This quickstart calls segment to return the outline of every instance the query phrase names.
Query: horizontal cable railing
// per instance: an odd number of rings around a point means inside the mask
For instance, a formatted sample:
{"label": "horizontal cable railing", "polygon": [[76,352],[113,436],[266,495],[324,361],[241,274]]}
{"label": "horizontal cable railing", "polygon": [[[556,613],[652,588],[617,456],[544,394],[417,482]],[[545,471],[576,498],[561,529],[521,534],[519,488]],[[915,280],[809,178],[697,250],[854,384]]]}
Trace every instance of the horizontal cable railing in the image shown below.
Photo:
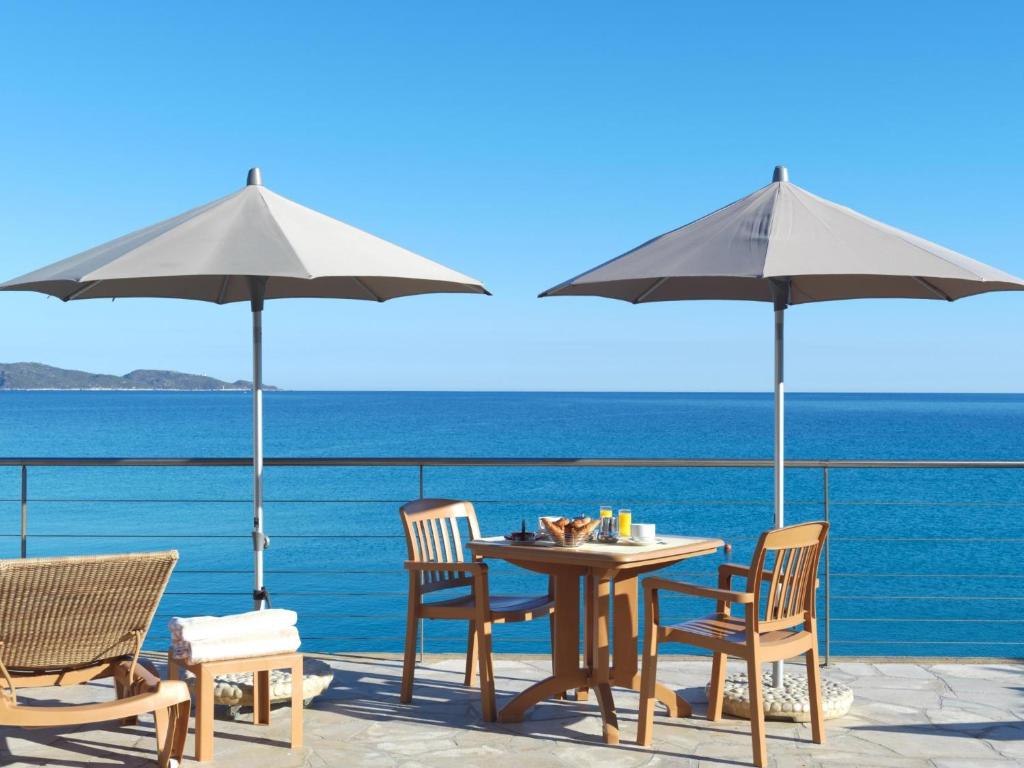
{"label": "horizontal cable railing", "polygon": [[[912,529],[892,535],[860,535],[860,531],[840,535],[835,527],[827,542],[822,564],[822,611],[825,657],[829,660],[832,646],[987,647],[1013,649],[1008,655],[1020,656],[1024,641],[1013,639],[968,640],[927,637],[832,637],[832,624],[852,627],[864,625],[1007,625],[1024,623],[1013,615],[976,617],[961,612],[953,616],[833,615],[833,604],[888,603],[892,605],[1001,606],[1012,612],[1024,598],[1014,592],[1024,572],[973,572],[967,567],[977,563],[962,559],[938,561],[956,565],[940,571],[832,569],[832,549],[861,545],[1013,545],[1024,543],[1024,535],[997,535],[1001,526],[993,526],[993,535],[917,535]],[[266,497],[266,505],[337,506],[355,511],[366,505],[397,505],[425,492],[428,468],[527,469],[581,468],[711,470],[770,469],[774,462],[762,459],[485,457],[293,457],[264,459],[266,468],[409,468],[417,470],[409,496],[310,497],[293,494]],[[249,498],[149,494],[135,498],[97,494],[67,496],[53,493],[29,496],[30,468],[251,468],[251,458],[101,457],[0,457],[0,467],[20,468],[20,495],[0,495],[0,503],[21,504],[21,524],[19,533],[0,532],[0,539],[19,539],[21,557],[28,556],[30,505],[193,505],[204,506],[249,504]],[[839,470],[1023,470],[1024,461],[788,459],[786,469],[819,471],[821,497],[786,499],[787,509],[819,510],[827,521],[838,508],[851,517],[861,507],[878,516],[883,508],[915,510],[940,509],[1017,510],[1024,506],[1024,475],[1014,488],[1022,499],[929,499],[830,498],[830,473]],[[382,598],[393,610],[302,611],[306,618],[347,620],[400,619],[405,592],[399,589],[335,589],[326,584],[311,589],[271,588],[273,596],[307,598]],[[166,532],[108,530],[103,532],[32,532],[31,540],[133,540],[250,541],[250,532],[228,533],[171,530]],[[684,505],[714,508],[754,508],[772,504],[766,498],[706,498],[686,496],[635,494],[618,499],[625,505]],[[606,500],[581,494],[562,497],[528,493],[528,487],[519,485],[523,496],[487,495],[472,499],[476,505],[553,507],[596,506]],[[266,568],[268,577],[324,576],[364,578],[371,587],[373,578],[404,575],[398,561],[395,567],[324,567]],[[274,533],[273,540],[296,541],[391,541],[402,540],[402,534],[390,526],[356,532]],[[895,585],[916,580],[948,580],[981,584],[987,580],[997,586],[981,594],[901,592]],[[248,590],[206,587],[199,589],[169,589],[170,597],[221,597],[249,595]],[[182,567],[175,574],[192,577],[241,576],[251,572],[242,568]],[[396,639],[391,635],[342,635],[316,632],[305,639],[341,643]],[[833,591],[833,583],[886,583],[883,591]],[[748,544],[757,540],[757,530],[727,537],[730,543]],[[690,578],[714,578],[714,570],[686,570],[674,575]],[[516,642],[541,642],[520,637]]]}

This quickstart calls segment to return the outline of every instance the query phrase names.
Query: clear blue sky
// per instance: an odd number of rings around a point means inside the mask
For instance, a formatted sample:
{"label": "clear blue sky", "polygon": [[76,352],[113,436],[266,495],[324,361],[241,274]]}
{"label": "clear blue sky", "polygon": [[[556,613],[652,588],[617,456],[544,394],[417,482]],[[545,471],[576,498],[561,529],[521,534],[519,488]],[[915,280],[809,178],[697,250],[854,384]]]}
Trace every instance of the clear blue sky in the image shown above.
{"label": "clear blue sky", "polygon": [[[271,302],[265,314],[266,379],[292,388],[769,390],[771,383],[772,314],[768,305],[703,301],[637,306],[595,298],[535,299],[537,292],[766,184],[775,163],[788,164],[793,182],[821,195],[1019,275],[1024,273],[1024,100],[1023,4],[1015,3],[887,3],[164,3],[6,3],[0,6],[0,277],[7,279],[232,191],[243,184],[247,167],[261,165],[269,188],[479,278],[495,295],[405,298],[384,304],[315,300]],[[791,390],[1024,391],[1024,296],[992,295],[957,302],[859,301],[794,307],[788,314],[788,385]],[[233,379],[249,376],[249,308],[163,300],[61,302],[32,294],[0,294],[1,357],[119,374],[138,367],[171,368]]]}

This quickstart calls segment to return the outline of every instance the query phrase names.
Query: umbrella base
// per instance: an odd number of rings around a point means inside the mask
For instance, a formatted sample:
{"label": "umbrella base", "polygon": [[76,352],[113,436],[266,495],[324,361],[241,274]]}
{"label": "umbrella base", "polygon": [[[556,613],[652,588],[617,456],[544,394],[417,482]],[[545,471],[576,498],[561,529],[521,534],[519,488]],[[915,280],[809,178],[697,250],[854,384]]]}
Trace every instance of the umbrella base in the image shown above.
{"label": "umbrella base", "polygon": [[[785,674],[782,688],[773,686],[771,673],[762,677],[763,707],[766,719],[805,722],[810,721],[810,705],[806,677]],[[747,675],[743,673],[727,676],[723,692],[723,713],[745,719],[750,719],[750,704]],[[840,717],[850,712],[853,702],[853,692],[849,687],[837,682],[822,680],[822,700],[825,720]]]}
{"label": "umbrella base", "polygon": [[[214,679],[214,704],[228,707],[228,718],[239,715],[239,708],[253,706],[252,672],[218,674]],[[303,698],[305,705],[329,687],[333,679],[334,673],[332,668],[324,662],[316,659],[304,658]],[[273,670],[269,672],[270,680],[270,698],[272,703],[290,700],[292,687],[291,673],[287,670]],[[190,674],[186,680],[192,688],[194,682],[194,678]]]}

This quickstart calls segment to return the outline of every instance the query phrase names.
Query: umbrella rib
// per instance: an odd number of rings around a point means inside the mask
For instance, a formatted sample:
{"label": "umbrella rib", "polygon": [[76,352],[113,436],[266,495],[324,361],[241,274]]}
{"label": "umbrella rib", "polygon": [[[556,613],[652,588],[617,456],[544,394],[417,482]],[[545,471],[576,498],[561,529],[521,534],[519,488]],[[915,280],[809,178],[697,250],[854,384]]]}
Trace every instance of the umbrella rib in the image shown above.
{"label": "umbrella rib", "polygon": [[62,301],[68,301],[82,297],[86,293],[96,287],[101,281],[92,281],[81,286],[66,296],[62,297]]}
{"label": "umbrella rib", "polygon": [[637,304],[642,302],[651,294],[663,285],[669,278],[667,276],[656,280],[655,283],[645,290],[631,302]]}
{"label": "umbrella rib", "polygon": [[938,297],[950,302],[954,300],[950,295],[940,289],[924,278],[917,276],[913,277],[913,279]]}
{"label": "umbrella rib", "polygon": [[216,304],[223,304],[225,297],[227,293],[228,285],[232,275],[225,275],[222,280],[220,288],[218,294]]}
{"label": "umbrella rib", "polygon": [[386,301],[376,293],[360,278],[353,275],[352,279],[376,301],[381,303]]}

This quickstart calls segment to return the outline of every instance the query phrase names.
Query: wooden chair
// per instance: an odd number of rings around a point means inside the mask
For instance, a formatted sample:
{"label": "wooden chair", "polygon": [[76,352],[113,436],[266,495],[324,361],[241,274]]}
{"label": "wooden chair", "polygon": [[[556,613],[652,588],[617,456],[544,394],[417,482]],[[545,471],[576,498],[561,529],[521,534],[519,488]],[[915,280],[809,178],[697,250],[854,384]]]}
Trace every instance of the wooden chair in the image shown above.
{"label": "wooden chair", "polygon": [[[154,712],[159,765],[165,768],[182,757],[190,710],[190,694],[184,681],[161,681],[154,668],[139,656],[147,632],[178,556],[176,551],[120,555],[0,560],[0,724],[24,727],[60,727],[119,720],[124,724],[135,724],[138,714]],[[63,706],[39,706],[17,702],[17,689],[78,684],[105,677],[113,677],[117,701]]]}
{"label": "wooden chair", "polygon": [[[818,562],[829,524],[823,522],[814,522],[768,531],[761,535],[750,567],[728,564],[719,567],[718,589],[652,577],[644,580],[646,624],[642,671],[638,745],[651,745],[658,645],[663,642],[681,642],[714,652],[707,718],[712,722],[721,718],[727,656],[746,659],[750,693],[751,723],[754,763],[762,768],[767,765],[761,671],[763,663],[805,655],[811,711],[812,741],[822,744],[825,740],[818,655],[818,640],[815,610]],[[716,613],[681,624],[662,626],[659,613],[659,591],[668,591],[717,600]],[[732,576],[746,576],[747,591],[732,591]],[[732,616],[731,607],[734,603],[744,606],[743,617]]]}
{"label": "wooden chair", "polygon": [[[495,721],[496,713],[491,644],[492,624],[526,621],[543,616],[553,616],[554,600],[551,593],[537,596],[490,595],[487,565],[479,560],[465,562],[459,520],[466,520],[470,539],[480,539],[480,530],[473,505],[466,501],[439,499],[422,499],[405,504],[400,511],[406,537],[409,558],[404,564],[410,575],[404,663],[400,699],[402,703],[411,703],[416,656],[417,627],[420,619],[449,619],[469,621],[464,683],[468,686],[474,683],[474,672],[478,667],[483,717],[484,721]],[[469,594],[438,601],[425,602],[424,595],[457,588],[470,589]]]}

